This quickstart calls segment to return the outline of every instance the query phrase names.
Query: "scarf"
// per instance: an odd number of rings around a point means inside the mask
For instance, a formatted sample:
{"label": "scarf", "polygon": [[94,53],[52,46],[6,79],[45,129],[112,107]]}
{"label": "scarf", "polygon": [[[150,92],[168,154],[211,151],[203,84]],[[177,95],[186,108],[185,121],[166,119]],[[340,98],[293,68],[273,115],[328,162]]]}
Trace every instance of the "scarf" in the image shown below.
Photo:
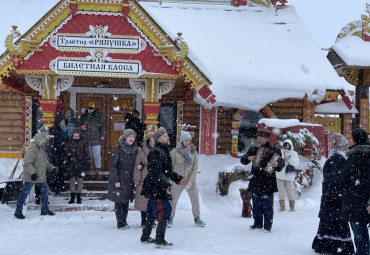
{"label": "scarf", "polygon": [[192,156],[190,152],[192,147],[191,145],[187,147],[184,147],[181,143],[180,146],[181,144],[180,148],[180,152],[185,158],[185,160],[188,165],[192,164]]}

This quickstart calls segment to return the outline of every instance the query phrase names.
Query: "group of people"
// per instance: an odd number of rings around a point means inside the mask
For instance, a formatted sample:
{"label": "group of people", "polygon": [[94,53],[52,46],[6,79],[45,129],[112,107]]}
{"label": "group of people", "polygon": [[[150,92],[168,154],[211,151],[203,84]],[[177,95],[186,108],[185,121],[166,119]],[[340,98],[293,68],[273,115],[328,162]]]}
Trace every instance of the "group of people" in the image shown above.
{"label": "group of people", "polygon": [[[324,164],[322,193],[319,216],[320,220],[317,234],[313,240],[312,247],[317,253],[334,254],[344,254],[369,255],[370,251],[368,227],[370,216],[370,177],[369,173],[370,167],[370,149],[369,136],[364,129],[357,128],[352,131],[352,139],[353,143],[348,149],[348,141],[344,140],[334,141],[334,148],[331,155]],[[351,227],[354,237],[354,245],[352,241],[350,229]],[[356,252],[353,249],[355,244]]]}
{"label": "group of people", "polygon": [[[169,145],[169,137],[166,130],[162,126],[154,133],[148,133],[143,144],[142,148],[139,149],[135,142],[137,134],[133,129],[126,129],[123,135],[119,138],[117,146],[113,149],[110,162],[110,172],[108,184],[108,199],[115,203],[115,211],[117,228],[123,230],[129,228],[127,221],[129,203],[135,200],[134,206],[136,210],[141,211],[141,225],[143,229],[142,235],[140,240],[144,243],[154,243],[160,246],[169,246],[173,243],[168,243],[165,239],[166,228],[172,225],[176,209],[176,205],[181,194],[185,188],[188,193],[191,200],[194,221],[195,225],[202,227],[206,225],[200,218],[199,193],[197,188],[196,179],[198,168],[198,156],[195,147],[191,142],[192,138],[189,132],[183,131],[181,132],[179,144],[171,151]],[[152,229],[156,223],[156,235],[154,239],[150,237]]]}
{"label": "group of people", "polygon": [[[195,225],[205,227],[205,222],[200,219],[199,193],[196,181],[198,169],[198,155],[189,132],[182,131],[178,145],[171,151],[169,145],[169,137],[166,130],[162,127],[153,133],[147,133],[144,141],[141,126],[136,124],[132,127],[138,130],[126,128],[111,154],[108,187],[108,199],[114,202],[117,228],[123,230],[129,228],[127,221],[129,204],[135,200],[134,206],[141,214],[142,235],[140,239],[142,243],[154,243],[160,246],[171,246],[165,239],[166,228],[172,226],[176,210],[176,205],[182,192],[186,190],[190,198]],[[348,140],[332,141],[335,145],[323,168],[323,181],[321,202],[319,215],[320,221],[317,234],[311,247],[318,253],[369,255],[369,236],[367,226],[369,222],[370,206],[370,146],[368,134],[362,128],[355,128],[352,133],[353,144],[348,148]],[[35,136],[31,145],[25,154],[23,179],[25,183],[17,202],[15,217],[19,219],[25,218],[22,212],[24,202],[34,184],[41,190],[41,215],[55,215],[48,209],[48,197],[49,187],[46,180],[46,172],[56,168],[70,173],[70,183],[71,198],[69,203],[74,203],[75,199],[80,203],[84,173],[91,168],[90,154],[94,157],[96,169],[101,169],[100,147],[105,135],[104,124],[100,115],[91,105],[78,122],[73,116],[71,108],[56,116],[53,128],[42,127]],[[270,144],[270,131],[259,129],[257,133],[257,146],[251,146],[240,162],[245,165],[252,163],[248,189],[252,195],[253,215],[254,223],[250,229],[263,229],[267,232],[271,232],[273,221],[273,209],[274,193],[279,192],[280,211],[285,211],[285,191],[287,192],[290,211],[295,211],[294,188],[295,170],[299,165],[299,158],[291,140],[287,139],[282,144],[282,150]],[[157,225],[155,238],[150,237],[154,225]],[[350,226],[354,235],[355,253],[350,230]]]}
{"label": "group of people", "polygon": [[54,215],[54,212],[50,211],[48,207],[48,198],[49,188],[56,193],[63,191],[66,177],[69,177],[71,198],[68,203],[71,204],[77,201],[78,205],[82,203],[81,197],[83,184],[83,179],[91,167],[91,156],[95,157],[94,158],[96,169],[101,169],[101,158],[100,147],[105,135],[105,125],[99,112],[91,104],[81,116],[80,121],[75,118],[74,111],[70,108],[66,108],[55,116],[54,125],[51,127],[43,126],[39,129],[25,155],[23,163],[23,176],[24,186],[17,200],[17,207],[14,216],[19,219],[24,219],[25,217],[22,212],[23,205],[34,184],[36,184],[36,204],[42,204],[41,215]]}
{"label": "group of people", "polygon": [[[368,228],[370,217],[370,144],[368,135],[364,129],[357,128],[352,131],[352,138],[353,144],[348,148],[348,140],[339,140],[329,137],[333,145],[330,156],[324,164],[322,193],[319,216],[320,220],[317,234],[313,241],[312,247],[315,252],[322,254],[344,254],[369,255],[370,250]],[[285,190],[288,196],[290,211],[295,211],[295,202],[293,193],[295,173],[294,169],[300,165],[298,155],[293,149],[293,143],[289,140],[285,140],[281,150],[269,143],[270,132],[266,130],[257,130],[257,146],[252,146],[241,159],[241,163],[246,165],[252,162],[252,168],[250,173],[248,190],[252,193],[252,201],[254,224],[249,228],[254,229],[262,229],[270,233],[273,222],[273,192],[279,192],[280,211],[285,211]],[[354,235],[354,246],[351,237],[350,227]]]}

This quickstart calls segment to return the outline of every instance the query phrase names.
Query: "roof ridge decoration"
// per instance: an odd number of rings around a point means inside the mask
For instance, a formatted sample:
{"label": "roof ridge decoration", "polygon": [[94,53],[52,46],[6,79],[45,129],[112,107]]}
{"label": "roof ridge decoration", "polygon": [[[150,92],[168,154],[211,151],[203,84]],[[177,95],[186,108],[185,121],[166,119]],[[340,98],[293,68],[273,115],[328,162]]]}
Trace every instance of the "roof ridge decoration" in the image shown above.
{"label": "roof ridge decoration", "polygon": [[[178,45],[168,37],[160,27],[150,16],[144,9],[140,8],[136,1],[129,1],[130,12],[128,13],[128,17],[140,28],[156,46],[159,50],[161,46],[163,51],[167,46],[166,52],[167,50],[169,60],[175,67],[179,69],[179,75],[185,77],[185,82],[191,84],[191,88],[196,90],[199,95],[209,103],[216,103],[215,96],[208,86],[212,84],[207,77],[202,73],[198,69],[187,56],[188,46],[179,36],[175,38],[175,41],[181,39],[182,42]],[[179,53],[178,57],[183,57],[182,63],[176,63],[175,57]],[[185,47],[183,51],[181,51],[180,46]],[[173,46],[170,50],[168,46]],[[186,58],[184,55],[186,53]]]}

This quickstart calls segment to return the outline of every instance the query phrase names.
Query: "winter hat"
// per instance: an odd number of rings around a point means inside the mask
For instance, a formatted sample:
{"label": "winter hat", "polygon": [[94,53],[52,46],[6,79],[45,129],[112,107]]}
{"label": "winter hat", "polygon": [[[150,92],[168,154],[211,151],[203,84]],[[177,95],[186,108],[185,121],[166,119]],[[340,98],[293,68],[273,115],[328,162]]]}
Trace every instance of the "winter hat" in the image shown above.
{"label": "winter hat", "polygon": [[165,129],[162,127],[160,127],[153,135],[152,137],[156,143],[158,139],[163,135],[167,133],[166,129]]}
{"label": "winter hat", "polygon": [[361,145],[367,143],[369,139],[368,140],[368,136],[365,130],[360,128],[357,128],[352,131],[352,136],[354,141],[357,145]]}
{"label": "winter hat", "polygon": [[127,129],[124,131],[123,138],[125,142],[128,136],[129,137],[130,135],[134,135],[136,138],[136,132],[134,130],[130,129]]}
{"label": "winter hat", "polygon": [[258,129],[257,132],[257,137],[270,138],[270,132],[267,130]]}
{"label": "winter hat", "polygon": [[49,129],[47,126],[42,126],[38,131],[38,133],[42,133],[50,130]]}
{"label": "winter hat", "polygon": [[82,132],[80,128],[74,128],[72,134],[75,133],[79,133],[81,136]]}
{"label": "winter hat", "polygon": [[180,135],[180,143],[181,143],[186,140],[192,140],[192,138],[190,134],[191,133],[185,132],[187,131],[182,131]]}

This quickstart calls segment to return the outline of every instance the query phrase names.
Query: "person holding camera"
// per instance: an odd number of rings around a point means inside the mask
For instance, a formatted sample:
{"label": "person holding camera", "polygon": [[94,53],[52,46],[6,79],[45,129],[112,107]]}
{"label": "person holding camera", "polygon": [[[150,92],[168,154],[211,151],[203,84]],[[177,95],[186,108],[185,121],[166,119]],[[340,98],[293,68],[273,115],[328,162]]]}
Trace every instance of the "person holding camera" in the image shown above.
{"label": "person holding camera", "polygon": [[281,171],[276,173],[277,182],[280,208],[280,211],[285,211],[285,189],[287,194],[289,202],[290,211],[295,211],[294,187],[294,183],[296,175],[295,169],[299,166],[299,160],[298,153],[293,150],[293,145],[291,139],[286,139],[283,143],[283,149],[281,150],[282,154],[282,158],[285,162],[285,166]]}
{"label": "person holding camera", "polygon": [[[89,171],[91,166],[91,162],[89,150],[88,143],[83,137],[79,128],[75,128],[72,133],[72,135],[66,147],[66,151],[65,168],[70,178],[70,188],[71,198],[68,204],[72,204],[75,202],[75,198],[77,198],[77,204],[82,204],[81,197],[83,185],[83,179],[87,171]],[[77,184],[77,194],[76,191],[76,182]]]}
{"label": "person holding camera", "polygon": [[41,215],[47,215],[52,216],[56,214],[49,210],[48,203],[48,199],[49,189],[46,178],[46,171],[51,170],[55,168],[47,159],[47,153],[45,152],[45,148],[48,144],[51,138],[49,134],[49,129],[43,125],[35,136],[31,145],[26,152],[23,162],[23,177],[24,185],[22,190],[18,198],[16,208],[14,215],[17,219],[26,219],[22,212],[23,210],[23,205],[32,188],[36,184],[40,188],[41,192]]}

